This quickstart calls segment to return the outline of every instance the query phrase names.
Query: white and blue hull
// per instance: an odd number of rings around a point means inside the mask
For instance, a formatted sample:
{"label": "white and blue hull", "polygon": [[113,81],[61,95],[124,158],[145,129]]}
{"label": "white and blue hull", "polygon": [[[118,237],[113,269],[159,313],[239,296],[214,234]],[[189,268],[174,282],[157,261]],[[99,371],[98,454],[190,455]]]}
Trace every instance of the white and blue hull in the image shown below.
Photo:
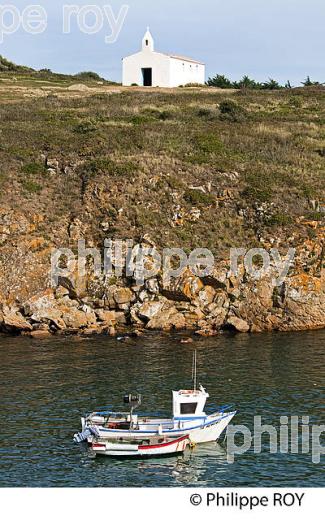
{"label": "white and blue hull", "polygon": [[218,413],[199,418],[187,419],[182,418],[170,420],[166,419],[159,420],[155,419],[140,419],[135,427],[129,430],[114,428],[109,428],[96,424],[95,421],[91,423],[85,420],[82,421],[83,430],[82,434],[75,437],[75,441],[90,440],[94,437],[103,440],[109,440],[121,438],[125,439],[130,438],[134,439],[147,438],[152,436],[163,435],[170,437],[178,437],[182,435],[189,435],[190,442],[197,443],[195,444],[217,441],[225,430],[230,422],[233,418],[236,412],[230,412],[228,413]]}

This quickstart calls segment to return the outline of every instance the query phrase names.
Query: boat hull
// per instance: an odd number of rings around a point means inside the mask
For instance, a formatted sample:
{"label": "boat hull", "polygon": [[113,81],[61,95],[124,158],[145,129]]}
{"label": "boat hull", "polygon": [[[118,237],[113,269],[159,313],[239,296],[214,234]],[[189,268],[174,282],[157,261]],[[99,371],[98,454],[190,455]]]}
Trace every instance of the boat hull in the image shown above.
{"label": "boat hull", "polygon": [[209,416],[201,420],[190,420],[174,421],[173,428],[165,428],[157,423],[155,427],[147,424],[139,424],[138,429],[127,430],[106,428],[99,426],[85,425],[84,433],[87,431],[86,426],[92,430],[92,434],[87,437],[87,432],[83,440],[87,440],[91,443],[96,438],[102,440],[113,440],[123,437],[124,439],[148,438],[159,435],[176,438],[182,435],[188,435],[190,442],[197,444],[217,441],[223,433],[236,413],[236,411],[216,416]]}
{"label": "boat hull", "polygon": [[123,443],[99,440],[94,441],[91,446],[92,451],[97,455],[101,455],[113,457],[154,457],[169,456],[183,453],[189,444],[189,440],[188,436],[184,436],[155,444],[156,443],[149,444]]}

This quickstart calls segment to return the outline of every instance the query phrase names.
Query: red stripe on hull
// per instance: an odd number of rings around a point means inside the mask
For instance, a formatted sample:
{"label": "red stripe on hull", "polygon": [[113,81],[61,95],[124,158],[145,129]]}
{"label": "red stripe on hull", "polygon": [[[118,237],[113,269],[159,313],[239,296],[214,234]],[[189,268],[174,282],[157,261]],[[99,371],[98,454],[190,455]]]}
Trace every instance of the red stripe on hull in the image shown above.
{"label": "red stripe on hull", "polygon": [[144,450],[157,449],[173,445],[186,440],[190,437],[187,435],[185,436],[184,436],[168,442],[155,445],[139,446],[139,450]]}

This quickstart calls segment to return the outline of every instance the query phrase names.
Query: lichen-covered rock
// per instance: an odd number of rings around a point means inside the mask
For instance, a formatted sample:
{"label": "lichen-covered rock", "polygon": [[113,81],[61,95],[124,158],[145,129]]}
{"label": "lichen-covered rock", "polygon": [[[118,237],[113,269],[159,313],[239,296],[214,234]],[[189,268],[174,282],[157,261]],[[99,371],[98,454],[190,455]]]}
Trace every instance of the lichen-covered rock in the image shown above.
{"label": "lichen-covered rock", "polygon": [[137,314],[140,319],[144,321],[148,322],[157,314],[161,311],[164,305],[164,301],[154,301],[150,302],[147,302],[142,305],[138,308]]}
{"label": "lichen-covered rock", "polygon": [[186,321],[184,315],[177,311],[177,309],[173,306],[166,306],[154,315],[147,325],[147,328],[153,330],[158,330],[169,331],[173,329],[177,330],[186,329]]}
{"label": "lichen-covered rock", "polygon": [[93,326],[96,324],[96,316],[94,312],[85,312],[81,310],[74,308],[69,308],[65,310],[65,312],[62,308],[62,318],[67,328],[76,329],[80,329]]}
{"label": "lichen-covered rock", "polygon": [[129,288],[125,288],[121,287],[122,288],[117,288],[114,292],[114,299],[117,305],[119,305],[130,304],[133,299],[134,301],[134,293]]}
{"label": "lichen-covered rock", "polygon": [[112,326],[116,324],[117,320],[117,313],[114,311],[109,311],[102,309],[97,309],[95,312],[99,321],[107,325],[108,325]]}
{"label": "lichen-covered rock", "polygon": [[230,316],[227,321],[227,325],[234,328],[237,331],[243,333],[245,333],[249,332],[250,328],[249,324],[245,321],[237,317],[233,316]]}
{"label": "lichen-covered rock", "polygon": [[5,306],[2,311],[0,317],[0,324],[5,330],[10,331],[31,331],[33,327],[21,314],[18,309],[10,309]]}
{"label": "lichen-covered rock", "polygon": [[[19,248],[14,250],[7,241],[1,246],[0,269],[0,331],[29,334],[36,338],[51,333],[69,333],[82,331],[86,334],[100,333],[113,334],[128,327],[155,330],[192,329],[203,335],[212,335],[223,329],[231,328],[240,332],[262,332],[276,330],[287,331],[323,328],[325,324],[325,284],[323,239],[305,241],[296,252],[295,265],[281,283],[276,284],[277,272],[274,262],[266,275],[255,277],[241,266],[236,277],[230,270],[229,262],[224,261],[208,276],[200,278],[187,270],[178,277],[167,282],[160,274],[147,280],[141,285],[126,286],[135,280],[88,273],[84,280],[75,273],[72,278],[61,277],[59,286],[54,290],[48,287],[49,283],[50,248],[46,249],[46,240],[39,235],[39,225],[43,221],[40,215],[33,215],[30,222],[13,214],[4,214],[0,226],[0,233],[13,240],[16,236],[20,238]],[[90,223],[78,222],[80,235],[90,231]],[[67,223],[67,229],[72,222],[77,222],[74,218]],[[27,233],[36,233],[30,240]]]}
{"label": "lichen-covered rock", "polygon": [[201,307],[205,307],[212,303],[214,300],[216,296],[216,291],[212,286],[208,285],[204,287],[203,287],[201,291],[199,293],[197,299]]}

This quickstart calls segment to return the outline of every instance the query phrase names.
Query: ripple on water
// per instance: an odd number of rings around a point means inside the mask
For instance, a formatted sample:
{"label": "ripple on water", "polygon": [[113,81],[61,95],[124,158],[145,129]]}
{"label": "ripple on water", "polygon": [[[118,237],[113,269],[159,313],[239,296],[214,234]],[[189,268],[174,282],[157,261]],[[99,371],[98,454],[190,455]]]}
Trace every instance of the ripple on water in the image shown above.
{"label": "ripple on water", "polygon": [[235,459],[234,465],[228,463],[225,448],[215,443],[198,446],[191,452],[176,458],[141,460],[112,460],[108,458],[93,458],[88,449],[73,445],[72,436],[80,427],[79,416],[87,411],[109,407],[121,410],[122,396],[127,391],[140,391],[144,397],[141,411],[169,414],[171,406],[171,390],[190,385],[192,355],[193,347],[198,349],[198,377],[210,393],[210,404],[232,404],[239,412],[234,421],[252,428],[254,415],[262,415],[262,421],[278,427],[280,415],[308,415],[312,424],[325,424],[324,384],[325,369],[324,352],[325,331],[285,334],[245,335],[221,335],[215,338],[199,338],[191,345],[180,344],[180,336],[152,334],[124,344],[108,337],[78,340],[69,338],[54,338],[39,342],[24,338],[0,337],[0,389],[3,424],[0,447],[0,486],[149,486],[323,486],[325,481],[322,465],[312,464],[311,455],[291,454],[270,454],[266,452],[267,438],[263,442],[264,451],[257,455],[251,450]]}

